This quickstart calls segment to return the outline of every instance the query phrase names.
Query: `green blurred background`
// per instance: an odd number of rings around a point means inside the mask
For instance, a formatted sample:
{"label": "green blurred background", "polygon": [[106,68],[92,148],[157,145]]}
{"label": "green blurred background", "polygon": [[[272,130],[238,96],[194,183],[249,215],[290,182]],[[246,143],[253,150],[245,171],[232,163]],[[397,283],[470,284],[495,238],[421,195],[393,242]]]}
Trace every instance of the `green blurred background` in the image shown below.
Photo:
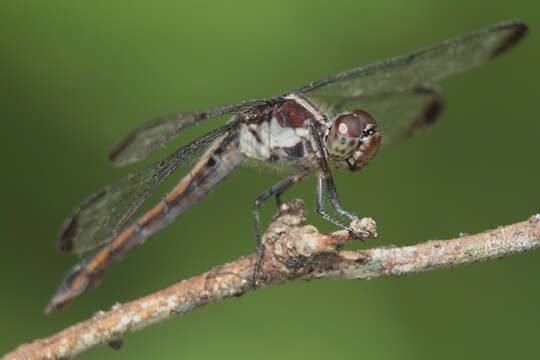
{"label": "green blurred background", "polygon": [[[3,1],[0,7],[0,34],[2,203],[0,247],[0,355],[30,339],[45,337],[116,303],[132,300],[254,251],[251,209],[253,199],[280,179],[280,175],[250,168],[239,170],[210,197],[107,273],[102,284],[56,315],[44,316],[44,307],[63,276],[78,258],[56,251],[56,237],[64,218],[89,194],[143,165],[114,169],[105,158],[111,146],[139,124],[158,115],[206,108],[252,98],[273,96],[340,71],[418,49],[514,17],[528,22],[532,31],[518,48],[481,68],[442,83],[447,102],[446,111],[431,133],[385,150],[366,170],[354,175],[339,171],[334,175],[346,209],[377,219],[381,239],[354,247],[412,244],[430,239],[446,239],[463,232],[473,233],[525,219],[540,209],[539,125],[538,111],[540,4],[534,1],[312,1],[99,1],[83,2],[51,1]],[[402,278],[367,281],[316,281],[269,288],[219,303],[126,336],[121,352],[102,347],[83,355],[87,359],[137,359],[166,357],[197,359],[350,358],[389,359],[518,358],[539,353],[540,307],[540,251],[494,261]],[[314,214],[315,181],[311,177],[286,194],[286,198],[304,198],[310,210],[309,221],[323,231],[336,230]],[[218,124],[210,122],[193,130],[144,163],[153,161]],[[265,225],[276,209],[271,201],[262,211]],[[176,175],[152,199],[157,200],[178,179]]]}

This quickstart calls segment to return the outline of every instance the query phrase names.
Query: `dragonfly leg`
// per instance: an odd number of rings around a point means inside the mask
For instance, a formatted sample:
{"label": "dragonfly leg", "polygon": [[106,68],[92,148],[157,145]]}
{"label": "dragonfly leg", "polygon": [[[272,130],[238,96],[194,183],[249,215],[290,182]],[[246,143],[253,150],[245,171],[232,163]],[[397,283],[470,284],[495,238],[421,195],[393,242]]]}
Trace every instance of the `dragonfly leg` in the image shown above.
{"label": "dragonfly leg", "polygon": [[330,177],[324,181],[326,184],[329,198],[332,206],[336,211],[340,215],[352,221],[358,219],[357,216],[347,211],[342,208],[338,197],[335,185],[332,178]]}
{"label": "dragonfly leg", "polygon": [[[331,223],[343,229],[348,231],[356,237],[360,239],[364,240],[361,235],[357,233],[350,227],[341,223],[341,222],[335,219],[328,214],[326,212],[324,208],[324,185],[328,182],[328,178],[324,179],[326,175],[319,171],[319,175],[317,185],[317,190],[316,209],[319,214],[326,220]],[[355,219],[358,218],[353,215],[343,210],[345,212],[351,216]],[[330,196],[332,202],[337,200],[337,195],[335,198],[333,201],[331,195]],[[338,195],[336,193],[333,194]],[[331,193],[331,191],[328,192]]]}
{"label": "dragonfly leg", "polygon": [[281,199],[281,194],[284,192],[280,192],[275,195],[276,204],[278,209],[282,207],[281,206],[283,203]]}
{"label": "dragonfly leg", "polygon": [[332,178],[331,172],[325,157],[324,156],[325,152],[322,144],[321,135],[322,132],[319,126],[314,122],[310,127],[310,131],[316,142],[316,144],[320,154],[319,161],[319,166],[320,166],[317,187],[316,210],[324,219],[337,226],[348,231],[356,237],[362,240],[362,237],[351,228],[343,224],[326,213],[324,206],[324,185],[326,184],[327,189],[332,206],[339,214],[351,220],[357,219],[358,217],[342,209],[338,198],[336,188]]}
{"label": "dragonfly leg", "polygon": [[278,208],[281,204],[281,200],[279,198],[280,194],[284,192],[288,188],[298,182],[310,173],[311,173],[311,169],[307,169],[303,171],[289,176],[256,198],[254,202],[253,209],[254,225],[256,237],[256,251],[257,255],[255,265],[253,271],[253,286],[257,285],[256,284],[257,275],[262,258],[265,249],[261,239],[260,228],[259,208],[265,201],[275,195],[278,203]]}
{"label": "dragonfly leg", "polygon": [[291,179],[292,181],[289,185],[285,187],[280,191],[275,194],[276,204],[278,208],[279,209],[283,203],[281,199],[281,194],[291,186],[297,183],[302,179],[311,173],[312,171],[311,169],[307,169],[303,171],[296,174],[294,174],[283,180],[284,181]]}

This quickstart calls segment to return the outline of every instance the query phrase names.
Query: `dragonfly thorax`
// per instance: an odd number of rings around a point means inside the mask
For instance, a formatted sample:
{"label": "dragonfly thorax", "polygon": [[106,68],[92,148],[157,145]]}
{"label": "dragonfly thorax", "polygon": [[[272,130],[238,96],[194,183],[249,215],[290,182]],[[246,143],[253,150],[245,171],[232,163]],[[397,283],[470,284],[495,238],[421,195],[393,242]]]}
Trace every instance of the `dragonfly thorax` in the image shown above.
{"label": "dragonfly thorax", "polygon": [[376,121],[366,112],[362,110],[355,110],[352,112],[339,115],[333,123],[326,140],[326,148],[330,157],[338,162],[343,167],[351,171],[358,170],[365,166],[375,154],[381,143],[381,136],[377,129]]}

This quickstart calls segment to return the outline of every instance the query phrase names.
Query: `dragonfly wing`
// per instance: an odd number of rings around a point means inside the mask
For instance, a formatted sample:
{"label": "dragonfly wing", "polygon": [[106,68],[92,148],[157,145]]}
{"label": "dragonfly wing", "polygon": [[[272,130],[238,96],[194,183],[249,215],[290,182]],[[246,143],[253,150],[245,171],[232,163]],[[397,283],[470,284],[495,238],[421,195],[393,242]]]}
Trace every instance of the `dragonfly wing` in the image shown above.
{"label": "dragonfly wing", "polygon": [[432,47],[406,55],[393,58],[350,70],[310,84],[295,91],[314,96],[367,96],[390,91],[398,92],[412,89],[425,84],[432,84],[450,76],[467,71],[506,51],[518,43],[528,31],[527,25],[520,22],[509,22],[497,25],[460,37],[448,40]]}
{"label": "dragonfly wing", "polygon": [[71,219],[67,221],[59,238],[58,245],[60,250],[81,253],[108,242],[121,230],[126,223],[153,191],[156,187],[185,161],[200,153],[206,146],[216,140],[234,125],[235,120],[200,137],[191,143],[181,148],[164,159],[136,172],[129,175],[116,183],[108,186],[90,196],[74,213]]}
{"label": "dragonfly wing", "polygon": [[109,154],[109,158],[115,165],[122,166],[145,158],[151,153],[167,143],[180,134],[198,123],[205,120],[223,115],[232,114],[258,106],[266,104],[266,100],[251,100],[238,103],[213,108],[205,111],[186,113],[180,113],[154,119],[142,125],[117,144]]}

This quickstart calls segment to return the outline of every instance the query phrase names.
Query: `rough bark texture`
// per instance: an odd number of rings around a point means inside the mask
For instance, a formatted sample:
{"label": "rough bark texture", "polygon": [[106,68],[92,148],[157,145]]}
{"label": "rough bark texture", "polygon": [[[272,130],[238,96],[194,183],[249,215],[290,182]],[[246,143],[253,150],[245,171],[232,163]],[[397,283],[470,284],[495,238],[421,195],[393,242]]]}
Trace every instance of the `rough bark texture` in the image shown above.
{"label": "rough bark texture", "polygon": [[[538,248],[540,244],[540,215],[534,215],[529,220],[473,235],[442,241],[430,241],[408,247],[382,247],[359,251],[340,251],[341,245],[354,240],[347,232],[340,231],[329,234],[319,234],[316,228],[310,225],[304,226],[306,210],[300,199],[283,205],[263,237],[266,248],[256,288],[274,285],[294,280],[371,278],[383,276],[398,276],[497,258]],[[107,344],[115,348],[121,346],[121,338],[125,333],[143,328],[153,323],[194,310],[207,304],[233,296],[239,296],[252,289],[251,276],[256,256],[252,254],[215,268],[206,273],[181,282],[151,295],[125,304],[116,304],[110,311],[98,313],[90,319],[72,326],[52,336],[25,344],[5,355],[2,359],[62,359],[74,357],[98,345]],[[367,238],[377,237],[374,220],[367,218],[352,222],[355,230]]]}

